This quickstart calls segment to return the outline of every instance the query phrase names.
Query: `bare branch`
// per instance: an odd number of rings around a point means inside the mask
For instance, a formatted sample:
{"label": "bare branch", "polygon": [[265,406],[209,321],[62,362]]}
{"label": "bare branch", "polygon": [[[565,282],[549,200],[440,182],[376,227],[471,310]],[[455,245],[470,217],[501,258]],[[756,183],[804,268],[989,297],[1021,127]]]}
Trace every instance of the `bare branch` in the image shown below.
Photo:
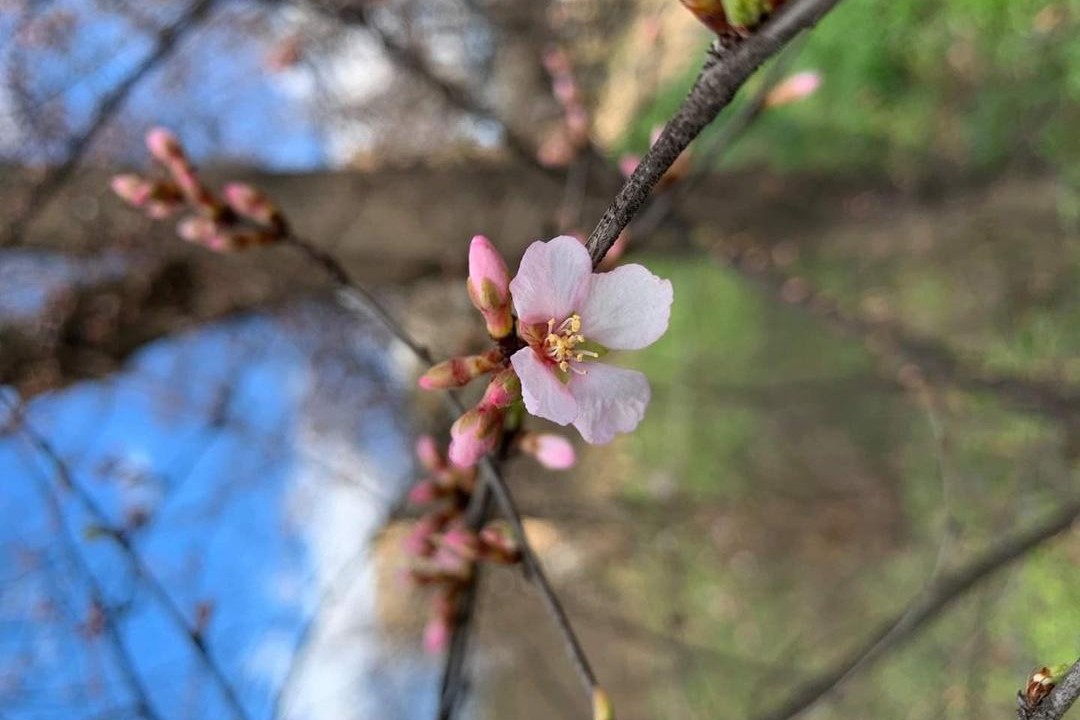
{"label": "bare branch", "polygon": [[74,173],[96,138],[122,106],[131,93],[149,73],[170,57],[178,48],[181,41],[188,32],[205,20],[217,0],[195,0],[175,21],[159,30],[152,52],[122,80],[103,96],[86,128],[68,141],[67,156],[64,162],[49,169],[42,179],[31,188],[22,211],[9,223],[0,239],[0,248],[21,243],[23,234]]}
{"label": "bare branch", "polygon": [[802,31],[816,24],[840,0],[796,0],[786,4],[754,34],[731,48],[715,50],[706,61],[693,87],[654,145],[644,157],[591,234],[587,244],[594,266],[598,265],[619,235],[646,201],[652,189],[683,151],[716,117],[733,99],[738,90],[756,69]]}
{"label": "bare branch", "polygon": [[1067,672],[1062,680],[1040,704],[1034,710],[1028,711],[1022,704],[1018,711],[1019,720],[1060,720],[1068,711],[1080,695],[1080,661],[1078,661]]}
{"label": "bare branch", "polygon": [[9,407],[25,437],[52,466],[57,484],[61,488],[72,493],[87,514],[92,517],[99,530],[114,541],[125,557],[134,575],[141,580],[162,608],[166,615],[186,638],[195,653],[218,687],[233,716],[239,720],[251,720],[221,667],[209,649],[205,636],[188,620],[184,612],[162,583],[144,562],[125,531],[113,526],[107,513],[77,480],[67,464],[53,445],[24,419],[20,407],[11,399],[0,395],[0,399]]}
{"label": "bare branch", "polygon": [[[1065,503],[1045,521],[1002,542],[962,568],[942,575],[899,612],[881,625],[866,641],[834,666],[798,688],[784,704],[775,710],[759,716],[753,720],[790,720],[812,707],[853,675],[870,667],[892,651],[902,646],[968,592],[1012,563],[1024,557],[1030,552],[1071,528],[1080,515],[1080,498]],[[1080,674],[1074,667],[1070,674],[1075,687],[1069,705],[1080,691]],[[1058,719],[1060,715],[1038,716],[1039,720]]]}

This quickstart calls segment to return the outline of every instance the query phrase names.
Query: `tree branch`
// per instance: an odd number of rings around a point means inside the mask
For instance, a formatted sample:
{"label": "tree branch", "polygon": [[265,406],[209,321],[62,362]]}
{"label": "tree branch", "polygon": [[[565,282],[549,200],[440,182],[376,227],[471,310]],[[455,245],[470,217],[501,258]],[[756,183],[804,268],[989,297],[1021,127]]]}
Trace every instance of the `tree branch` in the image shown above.
{"label": "tree branch", "polygon": [[208,647],[205,636],[189,622],[183,611],[165,587],[144,562],[125,531],[113,526],[107,513],[86,489],[77,481],[67,464],[53,445],[39,432],[26,421],[18,404],[6,397],[0,395],[0,400],[9,408],[26,438],[52,466],[57,483],[60,488],[73,493],[76,499],[100,530],[113,540],[126,559],[134,575],[141,580],[169,618],[185,637],[219,689],[233,716],[239,720],[252,720],[240,701],[233,687]]}
{"label": "tree branch", "polygon": [[1067,672],[1062,680],[1041,703],[1032,710],[1027,710],[1022,704],[1018,711],[1018,720],[1060,720],[1072,706],[1080,695],[1080,661],[1077,661]]}
{"label": "tree branch", "polygon": [[757,68],[803,30],[816,24],[840,0],[795,0],[787,3],[753,35],[731,48],[714,50],[705,63],[693,87],[656,142],[642,160],[590,235],[587,244],[594,266],[598,265],[619,235],[646,201],[652,189],[678,157],[733,99],[737,91]]}
{"label": "tree branch", "polygon": [[188,32],[205,20],[217,0],[195,0],[175,21],[164,27],[158,33],[154,47],[150,54],[122,80],[103,96],[86,128],[68,142],[67,158],[61,164],[51,167],[40,181],[31,188],[22,211],[9,223],[0,239],[0,248],[20,243],[24,233],[74,173],[96,138],[122,106],[130,94],[150,72],[170,57],[178,49],[180,42]]}
{"label": "tree branch", "polygon": [[[834,666],[800,686],[780,708],[759,716],[753,720],[790,720],[813,706],[856,673],[867,669],[880,660],[888,653],[902,646],[964,595],[982,582],[1043,544],[1070,529],[1080,515],[1080,499],[1073,499],[1063,505],[1044,522],[1000,543],[960,569],[942,575],[899,612],[881,625],[866,641]],[[1079,676],[1072,679],[1076,692],[1080,692],[1080,674],[1074,667],[1070,674]],[[1038,720],[1057,720],[1061,714],[1040,716]],[[1043,704],[1050,703],[1050,695]]]}

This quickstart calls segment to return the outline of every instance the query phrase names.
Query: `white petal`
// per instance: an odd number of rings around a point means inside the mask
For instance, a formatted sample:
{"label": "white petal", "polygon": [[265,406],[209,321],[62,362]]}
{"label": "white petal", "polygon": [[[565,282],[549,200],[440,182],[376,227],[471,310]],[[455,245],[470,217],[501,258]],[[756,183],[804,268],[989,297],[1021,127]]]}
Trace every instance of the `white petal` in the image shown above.
{"label": "white petal", "polygon": [[568,386],[557,377],[558,369],[538,357],[532,348],[527,347],[520,350],[511,357],[511,362],[521,382],[522,393],[526,408],[530,414],[547,419],[561,425],[567,425],[578,415],[577,404]]}
{"label": "white petal", "polygon": [[599,363],[586,363],[581,366],[588,371],[586,375],[574,375],[569,385],[578,406],[578,415],[574,422],[585,441],[595,444],[609,443],[617,433],[625,433],[634,430],[643,417],[651,395],[647,379],[642,373]]}
{"label": "white petal", "polygon": [[538,241],[531,244],[522,257],[517,274],[510,284],[515,309],[520,319],[527,323],[542,323],[552,318],[560,322],[579,308],[588,289],[592,268],[590,256],[584,246],[575,238],[568,236],[560,236],[546,242]]}
{"label": "white petal", "polygon": [[657,277],[641,265],[631,264],[616,268],[611,272],[593,275],[588,295],[580,310],[582,321],[582,334],[588,339],[612,349],[638,349],[650,345],[663,335],[668,326],[673,295],[671,282]]}

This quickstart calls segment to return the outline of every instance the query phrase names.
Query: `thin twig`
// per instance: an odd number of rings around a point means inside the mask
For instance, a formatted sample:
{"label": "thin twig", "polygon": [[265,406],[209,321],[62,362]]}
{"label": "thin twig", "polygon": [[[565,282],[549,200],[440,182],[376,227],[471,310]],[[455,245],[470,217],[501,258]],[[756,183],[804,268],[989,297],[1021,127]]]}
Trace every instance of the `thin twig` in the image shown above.
{"label": "thin twig", "polygon": [[[205,636],[189,622],[184,612],[162,583],[144,562],[125,531],[112,525],[108,514],[86,489],[76,479],[67,464],[53,445],[25,419],[21,417],[19,426],[27,440],[45,457],[53,468],[57,483],[64,490],[72,492],[86,513],[93,518],[99,530],[113,540],[122,552],[135,576],[139,577],[169,618],[185,637],[218,687],[231,712],[237,720],[251,720],[228,679],[208,647]],[[15,413],[20,413],[18,405],[9,398],[0,396],[1,400]]]}
{"label": "thin twig", "polygon": [[195,0],[177,19],[158,31],[152,52],[105,95],[97,106],[87,127],[68,141],[66,158],[61,164],[51,167],[40,181],[31,188],[22,211],[9,223],[0,239],[0,247],[15,245],[22,241],[24,233],[61,189],[77,168],[102,130],[120,109],[131,93],[149,73],[170,57],[178,49],[180,42],[187,33],[206,19],[217,0]]}
{"label": "thin twig", "polygon": [[[857,672],[864,671],[879,661],[888,653],[903,645],[973,588],[1036,548],[1070,529],[1080,515],[1080,499],[1073,499],[1063,505],[1044,522],[1000,543],[960,569],[940,575],[937,581],[918,595],[903,609],[884,623],[860,646],[831,668],[799,687],[784,704],[775,710],[759,716],[754,720],[790,720],[812,707]],[[1038,720],[1050,720],[1061,716],[1045,715]],[[1080,692],[1080,677],[1076,677],[1077,689]]]}
{"label": "thin twig", "polygon": [[1028,711],[1022,705],[1018,710],[1018,720],[1060,720],[1080,696],[1080,660],[1066,672],[1064,677],[1051,692],[1034,710]]}
{"label": "thin twig", "polygon": [[706,61],[688,96],[665,127],[659,138],[646,154],[591,234],[587,244],[594,266],[598,265],[619,235],[646,201],[652,189],[680,155],[732,100],[738,90],[758,67],[802,31],[816,24],[840,0],[795,0],[786,4],[755,33],[731,48],[716,51]]}
{"label": "thin twig", "polygon": [[45,478],[36,474],[42,494],[57,525],[59,538],[77,573],[82,577],[92,604],[101,615],[103,623],[102,628],[107,637],[120,672],[132,693],[137,713],[148,720],[162,720],[162,716],[152,707],[149,690],[138,675],[133,657],[124,643],[118,620],[107,602],[104,592],[93,571],[79,550],[77,542],[65,518],[61,504],[55,491]]}

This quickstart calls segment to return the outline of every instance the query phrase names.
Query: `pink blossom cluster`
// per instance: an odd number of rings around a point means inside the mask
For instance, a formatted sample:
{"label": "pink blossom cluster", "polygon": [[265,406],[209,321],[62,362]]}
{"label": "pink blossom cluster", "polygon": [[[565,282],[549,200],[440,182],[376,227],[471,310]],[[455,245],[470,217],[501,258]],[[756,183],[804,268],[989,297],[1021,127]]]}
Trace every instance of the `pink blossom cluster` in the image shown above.
{"label": "pink blossom cluster", "polygon": [[562,48],[554,47],[544,52],[543,63],[551,79],[553,95],[563,110],[560,126],[541,145],[537,153],[537,158],[540,163],[548,167],[566,167],[589,145],[589,114],[584,104],[582,92],[573,72],[573,67],[569,56]]}
{"label": "pink blossom cluster", "polygon": [[[530,413],[564,426],[572,423],[588,443],[609,443],[616,434],[633,431],[642,419],[650,398],[649,384],[641,372],[615,367],[599,361],[610,350],[639,349],[654,343],[667,329],[673,295],[671,284],[637,264],[626,265],[609,272],[593,273],[590,255],[579,240],[568,235],[534,243],[525,251],[516,276],[511,279],[504,260],[487,238],[475,236],[470,247],[468,288],[471,300],[483,316],[496,347],[484,354],[455,358],[436,365],[418,380],[421,387],[429,390],[461,387],[483,374],[492,376],[479,403],[460,417],[452,426],[449,458],[457,467],[470,467],[506,439],[504,420],[521,404]],[[557,456],[572,451],[571,445],[557,441],[519,438],[515,447],[533,453],[548,467],[574,462]]]}
{"label": "pink blossom cluster", "polygon": [[202,182],[177,137],[166,128],[154,128],[146,136],[147,147],[152,157],[165,172],[165,177],[148,178],[135,174],[120,174],[112,179],[111,186],[114,193],[153,220],[164,220],[184,211],[189,211],[177,224],[177,234],[183,239],[219,252],[230,251],[274,243],[288,236],[289,230],[283,214],[264,193],[250,185],[235,182],[227,184],[219,197]]}
{"label": "pink blossom cluster", "polygon": [[478,562],[486,561],[502,564],[512,564],[520,561],[520,553],[508,528],[499,521],[489,522],[478,533],[470,529],[464,515],[476,483],[476,467],[463,469],[451,464],[440,452],[433,437],[425,436],[417,440],[417,456],[429,476],[415,485],[408,495],[410,503],[427,509],[403,541],[404,550],[411,558],[410,577],[414,583],[434,587],[431,615],[424,631],[424,646],[430,652],[441,652],[446,648],[454,627],[461,594],[474,574]]}

